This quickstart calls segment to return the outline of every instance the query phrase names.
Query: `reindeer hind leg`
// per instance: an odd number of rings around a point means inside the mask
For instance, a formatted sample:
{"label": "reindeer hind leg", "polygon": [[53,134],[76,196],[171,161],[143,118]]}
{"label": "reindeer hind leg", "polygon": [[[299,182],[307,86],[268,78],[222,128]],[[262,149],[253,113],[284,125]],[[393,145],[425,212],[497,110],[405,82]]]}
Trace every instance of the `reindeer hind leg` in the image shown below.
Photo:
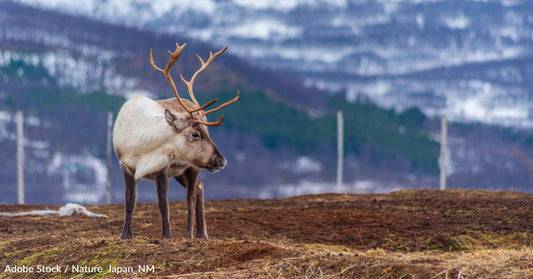
{"label": "reindeer hind leg", "polygon": [[125,181],[125,210],[124,225],[123,232],[121,238],[124,239],[132,239],[131,224],[131,220],[132,214],[134,210],[136,201],[136,182],[134,178],[134,174],[125,166],[121,166],[123,173]]}
{"label": "reindeer hind leg", "polygon": [[[198,213],[197,212],[198,201],[196,192],[197,178],[200,170],[193,167],[191,167],[186,169],[182,175],[175,177],[175,178],[182,186],[186,188],[187,192],[187,205],[188,209],[187,220],[187,228],[186,237],[190,238],[194,238],[193,233],[193,229],[196,217]],[[203,214],[203,203],[202,205],[202,216]]]}

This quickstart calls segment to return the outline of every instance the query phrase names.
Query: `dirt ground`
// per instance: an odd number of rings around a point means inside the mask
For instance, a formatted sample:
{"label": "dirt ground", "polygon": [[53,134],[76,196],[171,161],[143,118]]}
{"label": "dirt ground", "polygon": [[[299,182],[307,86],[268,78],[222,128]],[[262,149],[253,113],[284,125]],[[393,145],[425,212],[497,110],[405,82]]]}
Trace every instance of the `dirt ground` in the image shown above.
{"label": "dirt ground", "polygon": [[[449,191],[423,190],[371,195],[325,194],[266,200],[230,200],[206,202],[206,218],[210,239],[185,239],[186,207],[184,202],[170,202],[171,230],[175,239],[161,239],[161,218],[156,204],[138,204],[134,214],[132,228],[134,239],[120,240],[123,221],[123,205],[89,206],[88,210],[108,215],[107,219],[77,215],[66,217],[52,216],[0,217],[0,277],[8,278],[89,277],[107,276],[129,278],[135,277],[246,278],[314,278],[318,277],[337,278],[533,278],[533,195],[515,192]],[[38,209],[58,209],[60,206],[16,205],[0,205],[0,212],[17,212]],[[10,269],[14,267],[27,269],[19,272]],[[138,266],[154,267],[146,271]],[[73,268],[86,267],[82,271]]]}

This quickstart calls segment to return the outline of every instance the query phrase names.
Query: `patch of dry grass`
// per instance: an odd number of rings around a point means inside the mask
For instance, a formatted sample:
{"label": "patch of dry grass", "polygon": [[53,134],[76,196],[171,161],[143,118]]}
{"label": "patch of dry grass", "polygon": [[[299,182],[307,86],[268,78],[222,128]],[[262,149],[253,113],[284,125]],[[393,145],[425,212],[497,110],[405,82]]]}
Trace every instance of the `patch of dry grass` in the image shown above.
{"label": "patch of dry grass", "polygon": [[[533,276],[533,249],[526,247],[519,249],[483,249],[466,252],[392,252],[379,248],[366,251],[340,251],[336,248],[316,246],[298,246],[284,246],[284,250],[291,251],[294,256],[268,259],[263,258],[252,260],[241,265],[201,273],[197,272],[172,275],[168,277],[187,278],[318,278],[529,278]],[[268,245],[277,246],[274,242]]]}
{"label": "patch of dry grass", "polygon": [[[134,266],[153,263],[156,267],[156,272],[152,274],[74,274],[70,272],[52,275],[59,277],[110,275],[112,277],[140,277],[153,276],[175,278],[349,278],[533,278],[533,249],[530,245],[517,248],[486,248],[478,247],[471,250],[446,252],[437,250],[432,251],[410,252],[391,251],[379,248],[360,251],[342,246],[318,244],[292,244],[287,242],[232,240],[190,240],[182,238],[168,240],[152,241],[140,238],[127,241],[118,240],[86,239],[71,240],[64,238],[45,245],[39,245],[39,238],[31,240],[14,239],[9,246],[7,242],[2,242],[0,251],[4,263],[32,266],[39,264],[85,264],[89,266]],[[20,241],[27,242],[33,246],[31,253],[13,253],[12,248],[21,245]],[[13,274],[0,273],[1,278],[11,278]],[[28,274],[15,274],[20,278]]]}

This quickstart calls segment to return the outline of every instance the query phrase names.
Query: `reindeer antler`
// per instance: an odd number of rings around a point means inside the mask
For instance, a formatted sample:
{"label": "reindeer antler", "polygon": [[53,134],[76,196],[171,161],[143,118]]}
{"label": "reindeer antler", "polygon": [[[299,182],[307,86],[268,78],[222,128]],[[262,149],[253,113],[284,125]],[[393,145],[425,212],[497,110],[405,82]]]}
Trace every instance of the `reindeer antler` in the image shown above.
{"label": "reindeer antler", "polygon": [[153,68],[162,73],[170,84],[173,90],[175,96],[178,100],[180,104],[189,114],[192,122],[203,124],[207,126],[220,126],[224,118],[222,114],[216,122],[206,122],[195,118],[193,113],[197,111],[200,115],[200,119],[208,114],[219,110],[239,100],[239,91],[237,91],[236,97],[219,106],[216,108],[206,111],[202,111],[217,102],[218,98],[213,99],[202,106],[200,106],[194,95],[193,87],[196,77],[208,67],[215,58],[227,50],[227,46],[214,54],[211,51],[209,58],[206,62],[197,54],[195,54],[201,63],[201,67],[195,72],[189,81],[185,80],[182,74],[180,74],[180,78],[186,85],[188,89],[189,95],[192,101],[198,108],[190,110],[184,104],[179,95],[176,87],[169,73],[170,69],[178,59],[182,53],[186,43],[181,46],[176,42],[176,49],[174,52],[168,51],[171,57],[168,62],[164,70],[156,66],[153,60],[152,49],[150,49],[150,61]]}
{"label": "reindeer antler", "polygon": [[170,84],[173,90],[175,96],[178,100],[181,105],[188,113],[192,115],[192,112],[187,109],[187,108],[182,101],[180,97],[174,82],[169,72],[170,69],[175,63],[178,60],[184,49],[187,44],[185,43],[180,46],[177,42],[176,44],[176,49],[174,52],[168,51],[171,57],[168,62],[164,70],[156,66],[153,59],[152,49],[150,49],[150,62],[152,67],[156,70],[163,74],[164,76]]}
{"label": "reindeer antler", "polygon": [[[206,62],[197,54],[195,54],[201,63],[201,67],[195,72],[189,81],[185,80],[182,74],[179,75],[182,81],[186,85],[191,99],[196,105],[200,107],[194,95],[193,86],[197,76],[207,68],[211,64],[214,59],[227,50],[227,46],[214,54],[210,51],[209,53],[210,55]],[[237,91],[236,97],[213,109],[206,111],[200,110],[199,113],[203,116],[219,110],[239,100],[239,91]],[[220,126],[224,118],[222,114],[217,121],[213,122],[194,121],[208,126]],[[201,107],[205,108],[214,103],[219,99],[214,99]]]}

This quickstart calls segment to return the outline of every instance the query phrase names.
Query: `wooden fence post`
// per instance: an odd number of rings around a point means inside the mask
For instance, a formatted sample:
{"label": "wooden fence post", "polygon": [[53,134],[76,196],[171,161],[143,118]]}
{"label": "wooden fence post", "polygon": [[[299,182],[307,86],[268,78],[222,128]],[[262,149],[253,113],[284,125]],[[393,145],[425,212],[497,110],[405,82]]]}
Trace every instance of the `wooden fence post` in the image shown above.
{"label": "wooden fence post", "polygon": [[343,141],[344,136],[343,125],[344,127],[343,114],[341,110],[337,111],[337,138],[338,136],[337,143],[337,155],[338,159],[337,164],[337,181],[336,179],[337,187],[337,192],[342,192],[343,190],[343,159],[344,139]]}
{"label": "wooden fence post", "polygon": [[22,111],[17,111],[16,116],[17,120],[17,179],[17,195],[19,204],[24,204],[25,197],[24,194],[24,146],[23,123],[23,116]]}
{"label": "wooden fence post", "polygon": [[111,204],[112,199],[111,182],[111,158],[112,154],[111,145],[112,130],[113,118],[113,114],[112,112],[108,112],[107,131],[107,148],[106,152],[107,156],[107,170],[106,191],[106,204]]}
{"label": "wooden fence post", "polygon": [[447,149],[446,151],[447,137],[447,124],[446,115],[443,115],[441,119],[441,143],[440,164],[440,190],[445,190],[446,188],[446,155]]}

